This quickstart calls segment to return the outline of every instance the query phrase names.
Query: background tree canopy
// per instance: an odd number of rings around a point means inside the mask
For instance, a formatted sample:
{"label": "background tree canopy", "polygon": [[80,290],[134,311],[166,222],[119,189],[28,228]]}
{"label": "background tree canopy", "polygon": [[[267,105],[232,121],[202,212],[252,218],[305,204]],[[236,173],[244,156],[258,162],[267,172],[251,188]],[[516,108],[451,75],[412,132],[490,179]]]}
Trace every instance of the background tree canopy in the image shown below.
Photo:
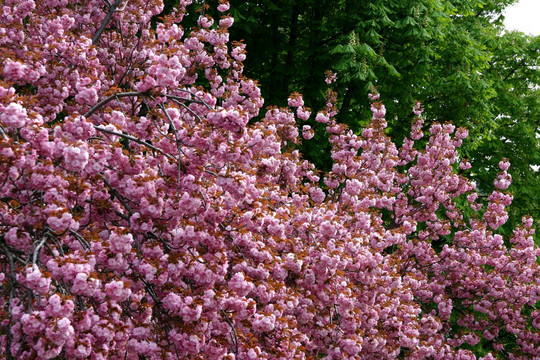
{"label": "background tree canopy", "polygon": [[[302,93],[308,106],[320,109],[326,87],[323,76],[324,70],[331,69],[338,73],[337,91],[340,96],[340,120],[357,130],[370,119],[366,94],[371,86],[377,86],[386,101],[391,134],[397,142],[405,135],[410,119],[399,117],[407,113],[414,100],[423,101],[429,121],[451,122],[468,128],[471,135],[464,148],[463,156],[470,158],[475,169],[481,169],[475,176],[479,187],[489,193],[491,180],[496,172],[495,166],[504,154],[510,154],[511,172],[515,181],[512,190],[516,198],[517,212],[530,213],[539,219],[540,179],[530,166],[540,163],[537,135],[540,105],[538,94],[539,75],[538,68],[540,39],[519,33],[503,33],[502,10],[514,0],[465,1],[459,0],[385,1],[246,1],[232,0],[231,13],[238,23],[231,30],[232,39],[244,39],[248,46],[246,65],[248,76],[258,79],[267,104],[286,105],[282,103],[293,90]],[[326,159],[327,149],[323,141],[309,143],[304,152],[322,168]]]}
{"label": "background tree canopy", "polygon": [[[511,218],[517,221],[526,213],[540,220],[540,179],[533,167],[540,164],[539,144],[537,136],[540,119],[539,74],[540,39],[516,32],[504,33],[502,11],[517,0],[376,0],[362,1],[340,0],[256,0],[231,0],[230,14],[235,18],[235,25],[231,29],[231,39],[246,41],[248,54],[246,61],[247,76],[258,80],[267,105],[285,106],[289,93],[296,92],[303,94],[306,105],[314,109],[323,108],[327,86],[324,80],[324,72],[329,69],[338,73],[338,80],[334,87],[339,96],[339,120],[357,131],[369,121],[371,115],[366,95],[372,86],[376,86],[385,101],[390,135],[399,143],[408,131],[410,108],[415,100],[420,100],[426,108],[427,122],[452,122],[458,126],[467,126],[471,135],[464,145],[461,155],[470,159],[476,172],[472,174],[481,190],[487,194],[492,190],[491,182],[497,171],[496,165],[505,154],[512,164],[510,172],[515,180],[511,188],[516,200]],[[303,154],[321,169],[329,169],[329,145],[325,138],[318,138],[302,145]],[[510,231],[516,224],[510,221],[505,230]],[[169,1],[167,5],[172,8],[175,1]],[[315,128],[323,125],[313,122]]]}

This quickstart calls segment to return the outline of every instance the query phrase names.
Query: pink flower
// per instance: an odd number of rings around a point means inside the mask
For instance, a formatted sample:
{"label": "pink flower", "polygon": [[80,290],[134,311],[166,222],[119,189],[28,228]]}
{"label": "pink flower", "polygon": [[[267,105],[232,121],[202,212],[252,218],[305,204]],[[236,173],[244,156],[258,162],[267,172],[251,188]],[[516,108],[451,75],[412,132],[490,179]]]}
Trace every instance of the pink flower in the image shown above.
{"label": "pink flower", "polygon": [[58,213],[52,215],[47,218],[47,224],[54,232],[61,233],[65,231],[69,228],[76,230],[78,226],[77,222],[73,220],[72,215],[68,212],[61,212],[60,218]]}
{"label": "pink flower", "polygon": [[48,325],[44,323],[39,318],[34,315],[24,314],[20,317],[20,321],[25,334],[32,336],[40,335],[46,327]]}
{"label": "pink flower", "polygon": [[88,146],[79,142],[75,144],[67,147],[63,149],[64,162],[64,166],[69,170],[75,172],[82,171],[88,163],[89,159]]}
{"label": "pink flower", "polygon": [[275,325],[276,317],[274,314],[269,314],[271,315],[267,316],[260,314],[255,314],[255,317],[253,321],[253,326],[256,331],[261,332],[266,332],[271,331],[274,329]]}
{"label": "pink flower", "polygon": [[205,16],[201,16],[198,20],[198,25],[204,28],[208,28],[212,26],[214,22],[213,19]]}
{"label": "pink flower", "polygon": [[316,115],[315,119],[317,122],[324,123],[328,123],[329,119],[328,115],[322,112],[320,112]]}
{"label": "pink flower", "polygon": [[302,96],[299,94],[292,94],[295,96],[290,96],[292,97],[288,98],[288,105],[291,107],[301,107],[305,104],[304,103]]}
{"label": "pink flower", "polygon": [[47,338],[55,344],[55,345],[60,346],[64,345],[68,340],[74,333],[74,329],[69,318],[63,317],[54,323],[47,327],[46,332]]}
{"label": "pink flower", "polygon": [[298,107],[296,111],[297,116],[302,120],[307,120],[311,115],[311,111],[308,111],[306,108],[302,107]]}
{"label": "pink flower", "polygon": [[246,58],[245,52],[246,54],[246,52],[243,46],[238,46],[234,48],[233,49],[231,53],[231,54],[234,59],[241,62],[245,60]]}
{"label": "pink flower", "polygon": [[230,289],[234,291],[240,296],[245,296],[251,291],[254,289],[254,285],[250,282],[246,281],[243,273],[236,273],[229,282],[228,285]]}
{"label": "pink flower", "polygon": [[228,10],[229,10],[230,6],[229,2],[223,2],[218,5],[217,10],[220,12],[224,12]]}
{"label": "pink flower", "polygon": [[460,169],[465,170],[470,169],[472,166],[470,162],[465,159],[463,159],[460,163],[459,165]]}
{"label": "pink flower", "polygon": [[413,112],[416,116],[420,116],[423,112],[424,110],[422,104],[420,102],[416,102],[413,108]]}
{"label": "pink flower", "polygon": [[26,272],[27,272],[26,278],[27,286],[35,291],[40,294],[45,294],[49,292],[49,287],[51,283],[51,278],[45,276],[35,264],[31,268],[27,268]]}
{"label": "pink flower", "polygon": [[28,66],[17,61],[13,61],[7,58],[4,66],[3,73],[5,77],[8,81],[19,82],[24,79],[25,76],[28,72]]}
{"label": "pink flower", "polygon": [[182,303],[182,298],[176,294],[172,292],[171,291],[168,295],[163,298],[163,305],[167,310],[171,312],[175,312],[179,311],[182,306],[183,302]]}
{"label": "pink flower", "polygon": [[84,359],[89,357],[92,351],[92,337],[90,336],[81,336],[80,340],[78,341],[78,345],[74,348],[73,353],[76,358]]}
{"label": "pink flower", "polygon": [[322,235],[328,237],[333,237],[335,234],[335,230],[333,225],[328,221],[324,221],[324,222],[320,224],[320,226],[319,230],[321,234]]}
{"label": "pink flower", "polygon": [[313,138],[314,134],[314,130],[308,125],[304,125],[302,131],[303,138],[306,140]]}
{"label": "pink flower", "polygon": [[478,193],[474,192],[475,193],[472,193],[467,196],[467,200],[471,203],[474,203],[475,201],[478,197]]}
{"label": "pink flower", "polygon": [[46,343],[47,340],[45,338],[41,337],[34,346],[37,351],[38,357],[41,359],[52,359],[56,358],[60,354],[62,350],[62,346],[51,346],[48,342]]}
{"label": "pink flower", "polygon": [[157,82],[152,76],[146,76],[143,80],[139,81],[135,86],[136,90],[140,92],[144,92],[147,91],[152,88],[156,87],[158,83]]}
{"label": "pink flower", "polygon": [[227,29],[231,27],[232,26],[234,22],[234,18],[230,17],[226,17],[221,19],[220,18],[219,25],[222,29],[223,28]]}
{"label": "pink flower", "polygon": [[510,166],[510,165],[509,161],[500,161],[498,165],[499,165],[499,168],[503,171],[507,171]]}
{"label": "pink flower", "polygon": [[315,203],[322,203],[324,200],[326,196],[326,195],[323,190],[318,187],[313,187],[315,188],[311,188],[310,191],[309,191],[312,198]]}
{"label": "pink flower", "polygon": [[362,189],[363,185],[360,181],[356,179],[351,179],[353,180],[347,180],[345,188],[348,193],[354,196],[355,195],[359,195],[359,194]]}
{"label": "pink flower", "polygon": [[469,134],[467,129],[460,127],[456,132],[456,138],[460,139],[464,139],[468,137],[468,133]]}
{"label": "pink flower", "polygon": [[128,288],[126,288],[123,281],[113,281],[105,284],[105,294],[112,300],[119,302],[126,300],[131,294],[131,290]]}
{"label": "pink flower", "polygon": [[380,104],[374,104],[371,106],[371,110],[373,113],[373,117],[374,119],[378,118],[382,118],[384,117],[386,113],[386,109],[384,105]]}
{"label": "pink flower", "polygon": [[0,116],[0,121],[4,122],[4,125],[11,129],[15,129],[23,127],[27,121],[27,114],[26,109],[21,106],[20,104],[16,103],[10,103],[3,111]]}
{"label": "pink flower", "polygon": [[119,235],[113,232],[109,238],[110,248],[113,253],[119,253],[126,254],[130,252],[132,247],[131,244],[134,242],[132,234]]}
{"label": "pink flower", "polygon": [[87,273],[79,272],[75,277],[73,284],[72,290],[74,294],[83,295],[89,297],[93,296],[96,292],[100,284],[100,280],[90,279]]}
{"label": "pink flower", "polygon": [[337,79],[337,74],[332,72],[333,71],[326,71],[325,74],[325,80],[326,84],[330,84],[336,81]]}
{"label": "pink flower", "polygon": [[75,98],[79,103],[84,104],[91,105],[95,104],[98,100],[97,88],[91,87],[89,88],[83,88],[79,89],[79,91]]}
{"label": "pink flower", "polygon": [[254,360],[259,359],[259,357],[257,353],[254,349],[249,349],[248,353],[247,354],[249,360]]}
{"label": "pink flower", "polygon": [[372,93],[368,94],[369,99],[372,101],[378,100],[380,98],[380,94],[378,93]]}

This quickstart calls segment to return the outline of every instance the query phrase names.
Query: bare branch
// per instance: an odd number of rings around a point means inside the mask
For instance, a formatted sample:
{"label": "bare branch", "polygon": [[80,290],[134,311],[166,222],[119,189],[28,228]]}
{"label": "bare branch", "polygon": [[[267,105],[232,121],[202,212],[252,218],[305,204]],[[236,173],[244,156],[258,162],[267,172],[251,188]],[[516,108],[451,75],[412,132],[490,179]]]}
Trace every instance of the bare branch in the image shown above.
{"label": "bare branch", "polygon": [[[15,290],[14,290],[16,278],[14,268],[15,266],[12,257],[12,255],[7,247],[1,241],[0,248],[5,255],[8,260],[9,264],[10,276],[10,283],[9,281],[10,292],[8,310],[9,320],[7,325],[6,338],[6,353],[7,359],[12,359],[11,350],[12,334],[11,330],[12,316],[12,308],[13,300],[15,296]],[[2,241],[4,238],[2,235]]]}
{"label": "bare branch", "polygon": [[47,238],[46,236],[43,236],[42,240],[40,242],[36,247],[33,253],[33,258],[32,262],[35,266],[36,265],[39,255],[41,249],[45,242]]}
{"label": "bare branch", "polygon": [[198,96],[189,92],[192,95],[198,99],[193,99],[181,97],[174,95],[165,95],[168,99],[172,99],[176,100],[181,101],[196,103],[204,105],[208,108],[208,109],[213,110],[215,109],[207,103]]}
{"label": "bare branch", "polygon": [[173,98],[174,99],[171,99],[173,102],[181,106],[188,111],[193,115],[200,121],[198,122],[202,122],[202,120],[198,114],[197,114],[185,104]]}
{"label": "bare branch", "polygon": [[111,130],[95,125],[94,124],[94,128],[99,131],[105,133],[113,135],[122,137],[140,144],[150,148],[151,149],[160,153],[168,158],[176,160],[177,159],[173,156],[164,152],[164,151],[149,143],[132,136],[131,135]]}
{"label": "bare branch", "polygon": [[177,164],[177,172],[178,170],[177,179],[177,192],[180,193],[181,171],[181,156],[182,152],[181,147],[181,142],[179,138],[178,137],[178,132],[174,123],[170,116],[163,105],[164,104],[160,104],[160,107],[167,118],[173,130],[174,136],[176,140],[176,145],[178,153]]}
{"label": "bare branch", "polygon": [[116,12],[120,12],[124,11],[129,1],[130,0],[126,0],[122,7],[115,10]]}
{"label": "bare branch", "polygon": [[3,138],[4,140],[8,140],[8,137],[5,132],[3,127],[0,124],[0,134]]}
{"label": "bare branch", "polygon": [[226,312],[222,309],[220,310],[226,321],[229,325],[231,327],[232,331],[231,339],[235,347],[235,354],[238,354],[238,337],[237,332],[234,325],[229,318]]}
{"label": "bare branch", "polygon": [[112,4],[110,4],[108,13],[107,14],[103,22],[96,33],[94,35],[92,39],[92,45],[95,45],[112,18],[113,13],[116,11],[122,0],[117,0]]}
{"label": "bare branch", "polygon": [[118,98],[136,96],[141,96],[146,94],[143,92],[127,92],[125,93],[120,93],[114,94],[102,100],[91,108],[85,115],[84,113],[84,117],[89,117],[97,111],[101,107],[114,99]]}
{"label": "bare branch", "polygon": [[[102,178],[106,186],[112,191],[114,196],[118,199],[127,211],[128,211],[130,215],[131,217],[134,213],[132,209],[126,202],[121,194],[109,183],[107,179],[103,176]],[[120,212],[115,210],[115,211],[119,216],[128,221],[129,221],[130,217]]]}
{"label": "bare branch", "polygon": [[71,229],[69,229],[70,233],[75,236],[75,237],[79,242],[82,246],[88,250],[91,250],[91,246],[86,240],[86,239],[75,231]]}

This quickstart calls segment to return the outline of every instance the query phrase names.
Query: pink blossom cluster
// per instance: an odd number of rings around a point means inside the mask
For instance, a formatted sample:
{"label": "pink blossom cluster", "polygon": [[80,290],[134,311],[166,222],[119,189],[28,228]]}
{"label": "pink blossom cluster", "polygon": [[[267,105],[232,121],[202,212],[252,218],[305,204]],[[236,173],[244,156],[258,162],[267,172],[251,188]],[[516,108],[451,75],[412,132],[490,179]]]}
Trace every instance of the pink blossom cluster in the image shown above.
{"label": "pink blossom cluster", "polygon": [[[233,24],[227,0],[209,2],[201,14],[189,0],[183,0],[153,27],[152,20],[164,10],[161,0],[106,1],[96,0],[6,0],[0,12],[0,55],[4,57],[0,75],[0,351],[8,359],[418,359],[535,359],[540,357],[540,271],[531,218],[526,217],[508,238],[498,230],[508,219],[511,204],[509,162],[502,158],[493,193],[481,197],[470,180],[454,171],[471,167],[458,150],[468,131],[449,124],[424,125],[421,104],[416,104],[410,134],[398,148],[386,134],[385,108],[378,93],[369,94],[373,112],[371,123],[359,135],[336,121],[337,93],[327,91],[327,104],[313,115],[299,93],[291,94],[287,108],[268,107],[263,119],[255,122],[264,104],[258,84],[243,75],[246,44],[230,41],[227,29]],[[316,136],[330,141],[332,169],[324,173],[302,158],[297,145]],[[191,29],[181,26],[184,16],[196,16],[197,27]],[[327,83],[335,82],[335,75],[327,72]]]}

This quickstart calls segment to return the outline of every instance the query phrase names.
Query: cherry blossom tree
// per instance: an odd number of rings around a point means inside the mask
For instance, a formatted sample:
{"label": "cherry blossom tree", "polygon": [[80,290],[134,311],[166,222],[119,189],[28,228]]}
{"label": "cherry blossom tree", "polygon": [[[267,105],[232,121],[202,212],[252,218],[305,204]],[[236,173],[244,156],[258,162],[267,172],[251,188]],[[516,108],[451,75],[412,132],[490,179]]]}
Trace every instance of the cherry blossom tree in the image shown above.
{"label": "cherry blossom tree", "polygon": [[[244,43],[230,43],[227,29],[234,23],[226,0],[203,5],[195,29],[182,28],[182,19],[197,9],[186,0],[152,26],[163,7],[160,0],[5,0],[0,19],[0,240],[0,353],[9,359],[426,359],[537,359],[540,355],[540,276],[531,218],[525,218],[509,239],[496,232],[508,218],[506,208],[511,204],[509,162],[502,158],[494,192],[484,201],[464,174],[471,165],[457,153],[468,131],[446,123],[424,128],[421,103],[416,104],[410,135],[399,149],[386,134],[385,108],[375,91],[371,94],[373,119],[359,136],[336,121],[336,93],[327,91],[327,107],[315,113],[304,106],[301,94],[291,94],[288,108],[267,107],[263,120],[253,123],[264,103],[256,82],[242,75],[246,53]],[[321,173],[300,155],[297,144],[313,137],[314,129],[302,122],[312,117],[326,126],[334,163],[331,172]],[[326,80],[330,85],[336,77],[329,72]]]}

